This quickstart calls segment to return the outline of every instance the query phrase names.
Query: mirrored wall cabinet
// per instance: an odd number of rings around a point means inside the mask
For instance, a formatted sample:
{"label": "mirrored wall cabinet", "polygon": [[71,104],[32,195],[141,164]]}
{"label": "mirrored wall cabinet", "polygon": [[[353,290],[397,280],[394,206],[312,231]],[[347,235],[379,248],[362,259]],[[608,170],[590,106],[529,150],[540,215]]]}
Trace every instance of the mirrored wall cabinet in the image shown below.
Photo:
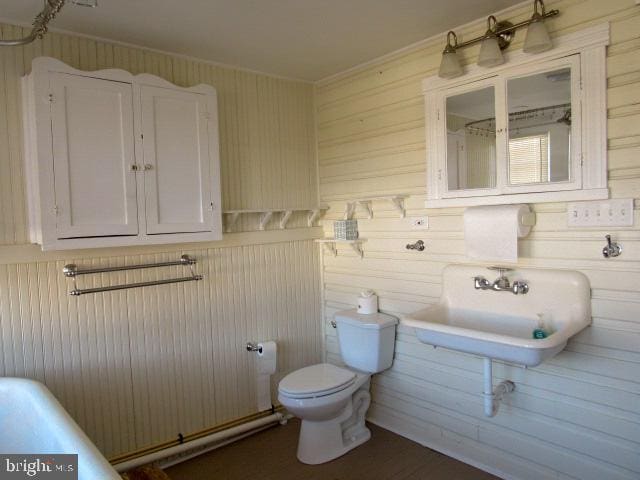
{"label": "mirrored wall cabinet", "polygon": [[472,65],[466,75],[449,80],[434,76],[423,80],[426,110],[427,172],[427,208],[441,207],[599,199],[608,198],[607,167],[606,47],[609,42],[609,24],[602,24],[554,39],[554,49],[534,55],[519,51],[506,53],[504,65],[488,69]]}

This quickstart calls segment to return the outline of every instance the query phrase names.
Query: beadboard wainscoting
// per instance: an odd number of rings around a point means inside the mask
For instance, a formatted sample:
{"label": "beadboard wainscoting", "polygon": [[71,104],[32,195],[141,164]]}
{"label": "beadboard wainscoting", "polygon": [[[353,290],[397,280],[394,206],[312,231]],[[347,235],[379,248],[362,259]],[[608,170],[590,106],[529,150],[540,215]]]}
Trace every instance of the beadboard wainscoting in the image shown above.
{"label": "beadboard wainscoting", "polygon": [[[148,72],[185,87],[207,82],[218,91],[223,209],[310,208],[318,205],[312,84],[268,76],[149,50],[77,36],[51,33],[30,45],[0,49],[0,375],[28,377],[43,381],[107,457],[116,457],[226,423],[257,412],[255,356],[244,349],[247,341],[275,340],[279,347],[278,373],[273,377],[274,389],[282,373],[319,361],[322,355],[319,248],[312,241],[323,233],[320,228],[307,228],[307,212],[294,213],[285,230],[279,230],[276,217],[263,232],[258,232],[258,215],[241,215],[232,233],[215,243],[120,248],[42,253],[36,245],[27,245],[19,80],[36,56],[51,56],[82,70],[120,68],[136,74]],[[176,260],[185,252],[197,258],[196,272],[204,274],[204,281],[70,297],[72,282],[61,274],[65,263],[76,262],[80,267],[121,265]],[[78,277],[79,288],[184,276],[182,267],[173,267]],[[16,38],[26,35],[26,28],[0,24],[1,38]]]}
{"label": "beadboard wainscoting", "polygon": [[[245,350],[246,342],[273,339],[279,344],[278,372],[273,378],[273,393],[282,374],[318,360],[322,354],[319,311],[320,300],[317,275],[319,255],[313,240],[238,247],[196,249],[184,251],[198,260],[194,270],[205,278],[201,281],[71,297],[68,293],[74,282],[61,274],[65,263],[76,263],[84,268],[172,261],[180,255],[174,252],[87,259],[83,258],[33,263],[0,265],[0,375],[32,378],[44,382],[91,438],[108,457],[164,442],[257,412],[256,379],[256,355]],[[185,275],[183,266],[82,276],[76,280],[81,288],[173,278]]]}
{"label": "beadboard wainscoting", "polygon": [[[527,370],[496,361],[493,371],[497,382],[508,378],[516,383],[516,391],[508,396],[495,419],[482,416],[482,358],[420,344],[411,328],[399,327],[393,368],[373,378],[373,402],[368,416],[373,422],[506,478],[529,479],[633,480],[640,477],[640,211],[640,10],[632,0],[566,0],[546,2],[548,8],[560,8],[560,15],[547,22],[553,37],[603,22],[610,22],[612,43],[607,56],[608,84],[609,185],[612,197],[636,199],[634,228],[568,229],[566,203],[533,204],[538,220],[531,234],[521,242],[520,266],[573,269],[586,273],[592,285],[593,325],[573,339],[562,353],[538,367]],[[444,34],[320,82],[316,89],[317,127],[321,201],[332,206],[324,222],[325,234],[331,235],[332,221],[340,218],[346,201],[363,196],[407,194],[407,219],[401,219],[388,202],[374,202],[374,218],[368,221],[364,212],[358,210],[360,236],[367,239],[363,260],[346,248],[337,256],[323,253],[324,323],[327,359],[340,361],[334,330],[329,324],[335,311],[353,306],[358,292],[371,287],[379,295],[381,311],[400,316],[436,302],[441,292],[441,273],[446,264],[471,262],[464,255],[462,208],[425,210],[425,128],[421,79],[436,74],[445,42]],[[531,16],[531,1],[495,15],[515,23]],[[455,29],[460,39],[472,38],[485,33],[485,18]],[[608,232],[625,248],[617,259],[603,259],[602,250]],[[428,216],[429,230],[412,230],[410,217]],[[476,62],[479,46],[458,51],[466,63]],[[424,239],[425,252],[406,251],[405,244]],[[521,49],[525,32],[518,32],[510,50]]]}

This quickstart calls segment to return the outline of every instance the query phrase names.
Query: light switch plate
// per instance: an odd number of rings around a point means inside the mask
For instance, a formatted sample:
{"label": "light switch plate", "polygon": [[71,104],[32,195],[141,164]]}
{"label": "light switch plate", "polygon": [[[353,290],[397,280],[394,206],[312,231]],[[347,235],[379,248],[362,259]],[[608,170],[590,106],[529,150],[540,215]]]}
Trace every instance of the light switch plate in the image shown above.
{"label": "light switch plate", "polygon": [[616,227],[633,226],[634,218],[633,203],[633,199],[610,199],[612,200],[569,203],[567,211],[567,222],[569,227],[600,227],[607,226]]}

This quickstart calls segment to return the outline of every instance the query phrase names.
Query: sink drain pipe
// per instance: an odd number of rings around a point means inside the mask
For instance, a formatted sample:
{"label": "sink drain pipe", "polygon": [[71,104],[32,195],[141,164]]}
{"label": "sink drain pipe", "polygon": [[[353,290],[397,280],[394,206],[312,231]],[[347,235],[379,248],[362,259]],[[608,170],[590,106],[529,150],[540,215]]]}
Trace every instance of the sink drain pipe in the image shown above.
{"label": "sink drain pipe", "polygon": [[505,394],[513,392],[515,388],[515,384],[511,381],[507,380],[501,382],[493,389],[492,376],[492,359],[484,356],[484,386],[483,390],[484,404],[484,414],[488,417],[493,417],[497,414],[501,400]]}

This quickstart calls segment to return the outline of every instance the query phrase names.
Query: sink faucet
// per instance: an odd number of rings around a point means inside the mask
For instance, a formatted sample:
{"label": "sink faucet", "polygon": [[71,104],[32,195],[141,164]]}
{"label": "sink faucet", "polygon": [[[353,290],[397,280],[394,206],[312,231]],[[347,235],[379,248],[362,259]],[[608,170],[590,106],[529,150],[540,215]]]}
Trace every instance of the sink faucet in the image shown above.
{"label": "sink faucet", "polygon": [[515,294],[525,294],[529,292],[529,287],[527,283],[523,281],[514,281],[512,285],[504,273],[513,269],[497,266],[487,267],[491,270],[495,270],[499,272],[499,277],[492,283],[482,276],[478,276],[474,277],[474,285],[475,289],[502,291],[509,291]]}

